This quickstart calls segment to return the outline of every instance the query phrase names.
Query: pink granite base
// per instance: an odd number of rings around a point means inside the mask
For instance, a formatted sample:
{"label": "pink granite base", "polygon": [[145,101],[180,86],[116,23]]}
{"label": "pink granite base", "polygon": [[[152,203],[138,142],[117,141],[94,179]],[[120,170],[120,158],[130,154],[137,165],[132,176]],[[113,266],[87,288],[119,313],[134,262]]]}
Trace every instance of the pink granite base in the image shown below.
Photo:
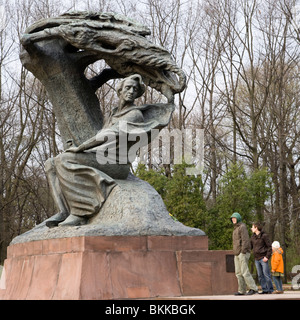
{"label": "pink granite base", "polygon": [[3,274],[0,283],[0,299],[43,300],[121,299],[148,298],[231,293],[237,290],[237,282],[234,273],[226,272],[226,256],[233,253],[229,251],[208,251],[208,240],[206,236],[114,236],[110,237],[99,236],[95,237],[80,237],[44,240],[15,244],[8,247],[8,256],[5,261]]}

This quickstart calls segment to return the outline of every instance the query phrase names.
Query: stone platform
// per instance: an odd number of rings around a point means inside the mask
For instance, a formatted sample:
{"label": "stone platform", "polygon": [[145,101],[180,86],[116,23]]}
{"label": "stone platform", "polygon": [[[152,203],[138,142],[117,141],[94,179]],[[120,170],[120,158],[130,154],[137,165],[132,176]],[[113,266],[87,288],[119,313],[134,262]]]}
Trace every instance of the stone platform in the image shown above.
{"label": "stone platform", "polygon": [[229,265],[232,260],[232,251],[208,251],[208,236],[99,236],[91,237],[83,236],[42,240],[13,244],[8,247],[8,256],[5,262],[0,283],[0,299],[5,300],[19,299],[24,300],[42,300],[131,299],[163,297],[174,297],[231,294],[238,289],[236,278]]}

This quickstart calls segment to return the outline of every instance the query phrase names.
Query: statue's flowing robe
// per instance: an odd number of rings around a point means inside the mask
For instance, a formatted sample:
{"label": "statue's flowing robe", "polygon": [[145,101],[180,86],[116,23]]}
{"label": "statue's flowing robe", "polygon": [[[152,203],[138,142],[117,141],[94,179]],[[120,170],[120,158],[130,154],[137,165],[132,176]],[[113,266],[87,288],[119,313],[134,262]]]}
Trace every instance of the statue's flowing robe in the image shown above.
{"label": "statue's flowing robe", "polygon": [[[100,144],[91,149],[78,153],[65,152],[55,158],[54,163],[56,174],[63,197],[70,214],[81,216],[89,216],[98,213],[109,194],[117,184],[116,179],[126,179],[130,170],[130,159],[128,159],[128,151],[135,142],[127,140],[126,147],[127,154],[124,162],[124,153],[121,160],[120,150],[122,149],[122,143],[121,139],[130,135],[138,135],[147,136],[147,139],[140,140],[140,147],[147,145],[153,138],[153,133],[157,134],[159,130],[152,129],[161,129],[169,123],[174,108],[174,104],[156,104],[154,105],[133,106],[120,112],[114,109],[105,125],[96,137]],[[115,163],[111,163],[103,164],[99,163],[99,154],[103,155],[108,149],[110,154],[115,154],[114,159],[107,158],[107,161],[115,160]],[[137,111],[141,111],[144,121],[140,122],[130,121],[126,121],[129,115]],[[110,139],[106,140],[101,138],[114,135],[114,140]]]}

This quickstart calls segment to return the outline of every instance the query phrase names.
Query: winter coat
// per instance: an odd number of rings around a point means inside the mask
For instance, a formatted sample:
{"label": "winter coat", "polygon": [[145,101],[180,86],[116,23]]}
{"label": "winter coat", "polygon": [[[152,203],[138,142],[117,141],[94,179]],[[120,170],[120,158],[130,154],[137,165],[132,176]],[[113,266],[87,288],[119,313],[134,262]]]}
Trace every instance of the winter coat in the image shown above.
{"label": "winter coat", "polygon": [[273,252],[271,260],[271,268],[272,272],[277,272],[284,273],[284,269],[283,258],[282,256],[283,252],[282,248],[278,248],[279,249],[275,249]]}
{"label": "winter coat", "polygon": [[230,219],[233,218],[233,217],[237,219],[237,223],[234,226],[233,235],[232,233],[233,245],[233,252],[236,256],[242,253],[244,254],[249,252],[250,254],[251,249],[249,236],[247,228],[245,224],[241,222],[241,217],[239,213],[233,213]]}
{"label": "winter coat", "polygon": [[265,257],[270,260],[272,253],[272,245],[267,234],[262,231],[257,235],[254,232],[251,238],[251,248],[253,251],[254,256],[255,260],[260,260],[264,258]]}

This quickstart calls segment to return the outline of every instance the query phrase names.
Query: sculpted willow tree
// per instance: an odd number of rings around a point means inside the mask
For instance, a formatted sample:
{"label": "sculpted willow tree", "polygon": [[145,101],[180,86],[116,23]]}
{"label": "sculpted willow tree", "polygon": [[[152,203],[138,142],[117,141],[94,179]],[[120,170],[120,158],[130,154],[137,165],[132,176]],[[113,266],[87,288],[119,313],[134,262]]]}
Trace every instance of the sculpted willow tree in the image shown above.
{"label": "sculpted willow tree", "polygon": [[[59,212],[34,229],[14,239],[14,242],[49,237],[71,236],[75,234],[94,235],[148,235],[152,234],[167,235],[204,235],[201,230],[187,227],[175,221],[170,217],[160,196],[149,184],[136,178],[129,173],[129,165],[134,159],[133,154],[127,154],[125,163],[122,147],[121,134],[126,137],[126,153],[132,144],[128,140],[129,134],[136,134],[145,145],[151,140],[152,129],[161,129],[169,123],[174,107],[174,95],[183,91],[186,85],[185,74],[175,63],[167,50],[148,41],[146,37],[150,32],[148,28],[126,17],[111,13],[87,12],[74,12],[36,22],[26,30],[21,39],[22,49],[20,56],[23,65],[37,77],[46,88],[55,113],[65,150],[63,154],[47,161],[46,166],[50,186]],[[95,91],[109,80],[119,78],[125,78],[116,88],[119,98],[119,104],[112,112],[109,118],[104,121],[100,106]],[[161,92],[169,102],[152,105],[136,106],[133,101],[144,93],[144,84]],[[87,79],[84,72],[87,66],[99,60],[104,60],[110,68],[106,68],[92,79]],[[102,161],[97,155],[102,154],[115,149],[115,163]],[[126,121],[126,129],[121,128],[121,121]]]}
{"label": "sculpted willow tree", "polygon": [[[150,86],[160,91],[167,96],[180,92],[185,88],[185,73],[177,67],[167,50],[150,42],[145,37],[150,34],[149,29],[123,16],[109,13],[69,13],[55,18],[45,19],[37,22],[27,29],[21,40],[22,45],[24,49],[21,54],[21,60],[24,66],[29,70],[45,85],[56,114],[59,127],[65,146],[71,141],[78,145],[98,132],[103,127],[103,118],[99,106],[99,102],[95,94],[96,90],[109,80],[127,76],[136,73],[140,73],[146,85]],[[105,69],[97,76],[89,80],[84,76],[84,71],[88,65],[103,59],[112,69]]]}

